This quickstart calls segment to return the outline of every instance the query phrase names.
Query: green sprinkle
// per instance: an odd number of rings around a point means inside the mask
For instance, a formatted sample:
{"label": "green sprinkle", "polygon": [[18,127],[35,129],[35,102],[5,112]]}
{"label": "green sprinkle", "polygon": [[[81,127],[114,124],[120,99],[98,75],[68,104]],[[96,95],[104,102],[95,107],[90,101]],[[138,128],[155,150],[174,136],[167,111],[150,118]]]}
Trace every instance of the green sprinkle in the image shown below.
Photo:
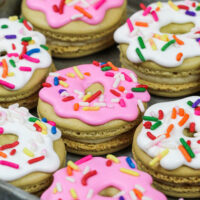
{"label": "green sprinkle", "polygon": [[158,121],[158,118],[149,116],[143,116],[143,120],[150,121]]}
{"label": "green sprinkle", "polygon": [[194,159],[195,155],[194,152],[192,150],[185,140],[183,139],[185,138],[180,138],[180,141],[181,143],[184,147],[192,159],[193,157]]}
{"label": "green sprinkle", "polygon": [[198,11],[200,10],[200,6],[197,6],[195,10]]}
{"label": "green sprinkle", "polygon": [[47,50],[49,49],[50,48],[45,45],[40,45],[40,47],[46,50]]}
{"label": "green sprinkle", "polygon": [[139,36],[138,39],[139,44],[141,48],[142,49],[146,48],[146,47],[143,40],[141,36]]}
{"label": "green sprinkle", "polygon": [[32,37],[24,37],[20,40],[22,41],[26,41],[27,42],[32,40]]}
{"label": "green sprinkle", "polygon": [[112,69],[112,68],[108,66],[106,67],[101,68],[102,71],[107,71]]}
{"label": "green sprinkle", "polygon": [[187,101],[187,104],[192,107],[193,103],[192,101]]}
{"label": "green sprinkle", "polygon": [[146,90],[146,88],[131,88],[132,92],[145,92]]}
{"label": "green sprinkle", "polygon": [[30,117],[29,120],[31,122],[35,122],[40,119],[37,118],[35,117]]}
{"label": "green sprinkle", "polygon": [[165,51],[168,47],[176,42],[175,40],[171,40],[165,44],[161,49],[163,51]]}
{"label": "green sprinkle", "polygon": [[136,48],[136,52],[139,57],[141,61],[145,62],[145,59],[142,53],[139,48]]}
{"label": "green sprinkle", "polygon": [[3,29],[8,28],[8,25],[5,24],[0,27]]}
{"label": "green sprinkle", "polygon": [[151,130],[154,130],[158,128],[162,123],[161,121],[157,121],[156,123],[151,126]]}
{"label": "green sprinkle", "polygon": [[16,67],[16,65],[13,59],[10,59],[9,62],[13,67]]}
{"label": "green sprinkle", "polygon": [[22,16],[19,20],[19,23],[23,23],[24,19]]}

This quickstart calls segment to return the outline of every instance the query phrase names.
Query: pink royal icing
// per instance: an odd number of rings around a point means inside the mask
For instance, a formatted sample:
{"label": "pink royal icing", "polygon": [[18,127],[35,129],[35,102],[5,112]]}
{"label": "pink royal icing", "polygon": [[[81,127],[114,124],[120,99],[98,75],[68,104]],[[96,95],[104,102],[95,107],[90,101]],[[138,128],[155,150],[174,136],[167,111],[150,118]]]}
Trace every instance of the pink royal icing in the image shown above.
{"label": "pink royal icing", "polygon": [[[54,180],[52,184],[49,189],[45,191],[41,197],[42,200],[49,200],[53,199],[56,200],[60,199],[65,200],[65,199],[70,200],[76,199],[83,200],[89,199],[96,200],[119,200],[124,199],[129,200],[138,199],[136,194],[134,191],[139,191],[142,195],[141,199],[152,200],[168,200],[162,193],[151,187],[152,179],[150,175],[144,172],[140,171],[136,168],[131,168],[128,163],[126,157],[122,157],[116,158],[119,160],[119,164],[112,161],[110,166],[107,165],[108,159],[103,158],[99,157],[94,157],[87,161],[82,163],[78,165],[80,171],[74,171],[72,176],[67,175],[66,168],[62,169],[58,171],[54,174]],[[113,197],[106,197],[99,195],[99,192],[108,187],[112,186],[119,189],[121,191]],[[122,168],[123,169],[130,171],[138,175],[136,176],[132,175],[122,172]],[[86,185],[84,184],[83,177],[88,175],[86,173],[93,174],[86,181]],[[78,198],[73,198],[69,191],[73,188]],[[135,165],[134,161],[130,158],[128,158],[134,166]],[[95,171],[96,169],[96,173],[92,173]]]}
{"label": "pink royal icing", "polygon": [[[46,81],[50,87],[44,87],[39,94],[41,100],[53,106],[55,112],[59,117],[66,118],[73,118],[78,119],[90,125],[101,125],[113,120],[119,119],[127,121],[134,121],[138,116],[138,107],[142,110],[141,106],[143,106],[142,102],[147,102],[151,99],[149,93],[137,83],[136,75],[132,71],[118,67],[118,71],[111,70],[107,71],[101,71],[102,68],[94,65],[95,64],[85,64],[80,66],[64,69],[50,74]],[[94,83],[101,83],[104,87],[104,93],[102,94],[96,93],[97,97],[90,102],[87,98],[84,102],[85,96],[85,90]],[[75,71],[76,67],[82,76],[82,80]],[[142,91],[133,92],[132,89],[142,89]],[[79,103],[78,110],[73,109]],[[119,86],[125,90],[119,91]]]}
{"label": "pink royal icing", "polygon": [[[80,20],[86,23],[93,25],[99,24],[103,20],[107,10],[114,8],[121,7],[124,1],[125,0],[114,0],[116,1],[108,0],[105,1],[101,0],[70,0],[66,1],[60,0],[27,0],[26,2],[28,7],[31,9],[36,10],[43,12],[46,16],[47,21],[49,25],[53,28],[58,28],[63,26],[75,20]],[[75,8],[75,6],[77,6],[81,7],[85,11],[93,17],[91,17],[85,16],[84,14]]]}

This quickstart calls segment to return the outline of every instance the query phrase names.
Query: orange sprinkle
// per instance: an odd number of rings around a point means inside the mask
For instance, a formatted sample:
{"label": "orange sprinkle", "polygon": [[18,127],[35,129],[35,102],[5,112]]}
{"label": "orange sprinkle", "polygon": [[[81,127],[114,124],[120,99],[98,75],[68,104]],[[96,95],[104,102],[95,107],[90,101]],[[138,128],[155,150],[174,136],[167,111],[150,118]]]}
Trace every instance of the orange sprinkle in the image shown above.
{"label": "orange sprinkle", "polygon": [[171,117],[172,119],[176,119],[176,110],[177,109],[173,108]]}
{"label": "orange sprinkle", "polygon": [[122,86],[118,86],[118,88],[117,88],[120,92],[124,92],[125,90],[126,89]]}
{"label": "orange sprinkle", "polygon": [[85,16],[89,18],[90,19],[94,17],[83,8],[77,5],[76,5],[73,7]]}
{"label": "orange sprinkle", "polygon": [[176,59],[178,61],[180,61],[183,55],[184,54],[180,52],[180,53],[177,54]]}
{"label": "orange sprinkle", "polygon": [[136,21],[135,24],[137,26],[148,27],[148,23],[139,21]]}
{"label": "orange sprinkle", "polygon": [[137,197],[138,199],[142,199],[143,194],[142,193],[142,192],[135,188],[134,187],[133,191]]}
{"label": "orange sprinkle", "polygon": [[0,157],[7,158],[7,154],[3,153],[5,152],[0,152]]}
{"label": "orange sprinkle", "polygon": [[180,116],[184,116],[185,112],[183,108],[179,108],[179,114]]}
{"label": "orange sprinkle", "polygon": [[156,10],[156,12],[160,11],[160,7],[157,7]]}
{"label": "orange sprinkle", "polygon": [[72,168],[68,166],[67,167],[67,172],[68,176],[72,176],[73,174]]}
{"label": "orange sprinkle", "polygon": [[167,133],[165,134],[167,139],[169,136],[170,138],[170,134],[174,127],[174,125],[172,124],[170,124],[167,129]]}
{"label": "orange sprinkle", "polygon": [[6,78],[6,77],[8,74],[8,67],[6,59],[2,59],[3,70],[2,77],[5,78]]}
{"label": "orange sprinkle", "polygon": [[80,104],[76,103],[74,105],[74,110],[77,111],[79,110],[79,105]]}
{"label": "orange sprinkle", "polygon": [[85,72],[84,75],[88,76],[92,76],[91,75],[89,72]]}
{"label": "orange sprinkle", "polygon": [[185,113],[185,114],[181,120],[180,120],[178,124],[179,126],[183,126],[187,121],[189,118],[189,114]]}
{"label": "orange sprinkle", "polygon": [[182,154],[188,162],[191,162],[191,158],[187,151],[186,150],[183,145],[179,145],[178,147]]}
{"label": "orange sprinkle", "polygon": [[179,45],[184,45],[184,42],[178,38],[177,39],[176,35],[173,35],[173,37]]}
{"label": "orange sprinkle", "polygon": [[117,66],[116,68],[116,66],[112,64],[113,63],[109,61],[109,62],[106,63],[113,69],[111,70],[118,71],[119,70]]}

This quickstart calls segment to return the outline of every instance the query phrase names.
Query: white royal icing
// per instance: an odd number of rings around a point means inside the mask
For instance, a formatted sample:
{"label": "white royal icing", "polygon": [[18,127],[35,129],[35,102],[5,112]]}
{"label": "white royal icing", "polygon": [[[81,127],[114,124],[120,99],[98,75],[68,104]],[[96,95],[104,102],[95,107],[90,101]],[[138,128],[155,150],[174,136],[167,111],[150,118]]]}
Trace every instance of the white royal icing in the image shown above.
{"label": "white royal icing", "polygon": [[[180,65],[183,63],[184,59],[197,56],[200,56],[200,44],[195,39],[200,38],[200,34],[195,34],[195,32],[200,31],[200,11],[195,10],[199,2],[196,2],[196,7],[193,7],[185,1],[178,1],[176,2],[172,2],[176,5],[184,5],[189,6],[189,11],[192,11],[196,13],[196,16],[185,15],[186,10],[180,9],[177,11],[171,8],[169,4],[162,2],[162,6],[158,12],[156,12],[159,20],[155,21],[151,13],[143,17],[143,10],[137,12],[130,17],[131,22],[134,28],[134,29],[131,33],[127,23],[123,25],[115,31],[114,37],[115,41],[119,43],[124,43],[129,45],[126,53],[128,60],[134,63],[142,63],[136,52],[136,48],[139,48],[143,55],[145,60],[149,60],[154,62],[162,66],[167,67],[175,67]],[[191,21],[194,25],[190,32],[183,34],[176,34],[176,36],[184,42],[184,45],[180,45],[176,43],[173,44],[163,52],[161,49],[167,42],[161,40],[154,37],[154,34],[164,35],[165,34],[160,32],[160,28],[167,25],[171,23],[176,23],[180,24],[187,23]],[[142,36],[146,48],[141,49],[138,41],[138,36]],[[136,21],[147,22],[149,26],[147,27],[136,26],[135,23]],[[153,50],[148,40],[152,38],[156,45],[157,50]],[[157,8],[157,3],[152,3],[147,7],[152,7],[151,12]],[[182,53],[183,55],[179,62],[176,58],[178,53]],[[173,40],[173,34],[167,34],[169,39],[169,40]]]}

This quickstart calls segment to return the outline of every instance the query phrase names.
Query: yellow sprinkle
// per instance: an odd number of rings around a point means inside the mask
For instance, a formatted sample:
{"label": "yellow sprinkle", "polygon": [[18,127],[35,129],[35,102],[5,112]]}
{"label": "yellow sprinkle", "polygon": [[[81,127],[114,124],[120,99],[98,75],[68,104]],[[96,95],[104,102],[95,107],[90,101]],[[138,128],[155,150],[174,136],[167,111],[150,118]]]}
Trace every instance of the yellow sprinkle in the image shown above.
{"label": "yellow sprinkle", "polygon": [[66,76],[69,77],[74,78],[75,76],[75,74],[73,73],[67,73]]}
{"label": "yellow sprinkle", "polygon": [[120,168],[120,172],[128,174],[134,176],[139,176],[139,173],[129,169],[124,168]]}
{"label": "yellow sprinkle", "polygon": [[180,9],[170,0],[171,1],[168,1],[169,6],[174,10],[177,11]]}
{"label": "yellow sprinkle", "polygon": [[80,170],[78,166],[73,162],[72,161],[68,161],[67,164],[67,166],[71,167],[73,170],[78,171]]}
{"label": "yellow sprinkle", "polygon": [[57,188],[55,188],[57,187],[53,188],[53,194],[56,194],[57,192]]}
{"label": "yellow sprinkle", "polygon": [[46,125],[38,120],[35,122],[35,123],[40,126],[43,130],[47,130],[47,129]]}
{"label": "yellow sprinkle", "polygon": [[45,135],[47,135],[47,131],[46,130],[42,130],[42,132],[41,133]]}
{"label": "yellow sprinkle", "polygon": [[8,75],[10,77],[14,76],[16,74],[13,72],[9,72]]}
{"label": "yellow sprinkle", "polygon": [[101,108],[97,106],[93,107],[83,107],[82,110],[87,111],[97,111]]}
{"label": "yellow sprinkle", "polygon": [[60,85],[66,88],[70,85],[69,84],[61,80],[59,82]]}
{"label": "yellow sprinkle", "polygon": [[78,199],[77,193],[76,193],[75,189],[71,188],[73,189],[70,189],[70,193],[72,197],[74,200],[77,199]]}
{"label": "yellow sprinkle", "polygon": [[25,147],[23,150],[23,151],[26,155],[30,157],[34,157],[34,153],[27,148]]}
{"label": "yellow sprinkle", "polygon": [[167,34],[163,34],[165,35],[161,35],[161,40],[165,41],[169,41],[169,38]]}
{"label": "yellow sprinkle", "polygon": [[36,43],[34,42],[36,41],[32,40],[27,43],[30,45],[32,45]]}
{"label": "yellow sprinkle", "polygon": [[14,21],[18,20],[18,16],[11,16],[10,15],[9,20]]}
{"label": "yellow sprinkle", "polygon": [[115,163],[120,163],[120,160],[118,158],[111,154],[109,154],[105,157],[108,159],[114,162]]}
{"label": "yellow sprinkle", "polygon": [[155,50],[153,51],[157,50],[157,47],[153,39],[151,38],[150,37],[149,42],[151,46],[152,50]]}
{"label": "yellow sprinkle", "polygon": [[170,150],[166,148],[166,149],[162,151],[159,155],[152,159],[149,163],[150,166],[153,166],[158,162],[164,157],[168,154],[169,151]]}
{"label": "yellow sprinkle", "polygon": [[162,4],[159,0],[159,2],[157,2],[157,6],[160,8],[162,8]]}
{"label": "yellow sprinkle", "polygon": [[88,98],[92,96],[91,93],[86,94],[83,98],[84,103]]}
{"label": "yellow sprinkle", "polygon": [[80,79],[84,79],[84,76],[76,66],[73,67],[73,68],[75,72]]}
{"label": "yellow sprinkle", "polygon": [[73,1],[71,0],[65,0],[65,4],[67,4]]}

